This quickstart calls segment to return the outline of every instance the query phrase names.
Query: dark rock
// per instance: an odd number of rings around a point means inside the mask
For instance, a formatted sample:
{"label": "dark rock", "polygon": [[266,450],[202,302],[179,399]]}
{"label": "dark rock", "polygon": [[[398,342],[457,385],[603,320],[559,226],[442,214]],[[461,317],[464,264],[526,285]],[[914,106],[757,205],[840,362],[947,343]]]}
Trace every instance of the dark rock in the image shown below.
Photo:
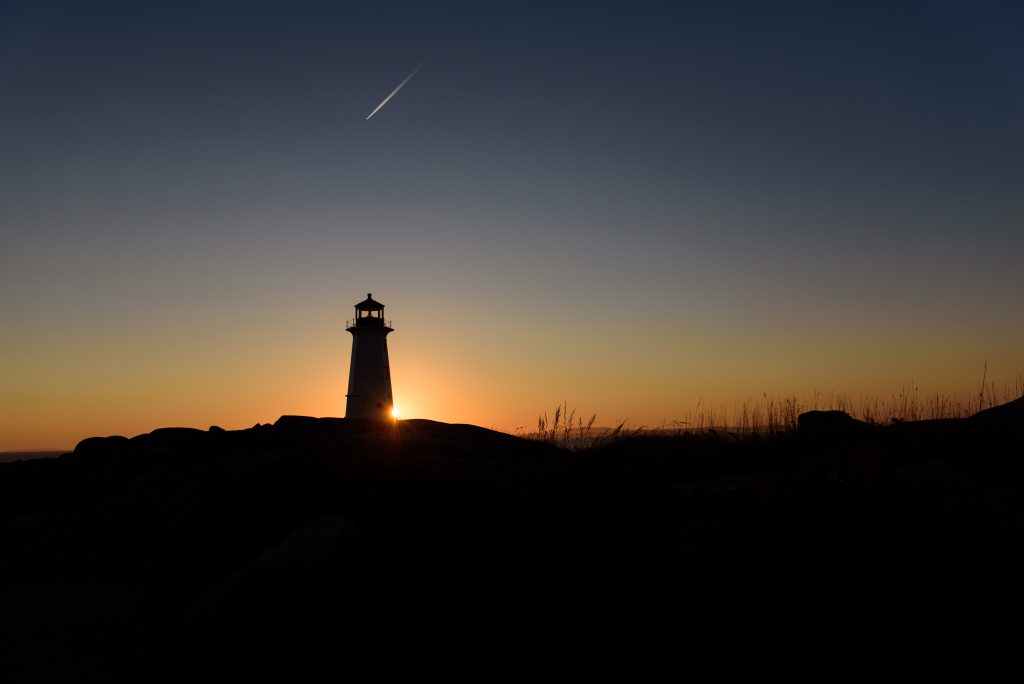
{"label": "dark rock", "polygon": [[274,424],[275,428],[292,431],[300,431],[323,432],[338,434],[355,432],[361,429],[378,428],[384,425],[379,421],[356,421],[339,418],[318,418],[305,416],[283,415]]}
{"label": "dark rock", "polygon": [[209,432],[193,428],[173,427],[156,429],[151,432],[133,437],[131,442],[142,445],[146,448],[189,449],[208,443]]}
{"label": "dark rock", "polygon": [[26,595],[0,635],[14,663],[4,673],[55,662],[65,680],[181,681],[187,677],[246,679],[270,674],[288,681],[314,681],[326,667],[358,679],[501,672],[524,675],[557,670],[581,677],[646,668],[685,672],[691,654],[711,660],[759,649],[766,662],[798,644],[803,651],[839,656],[866,634],[881,634],[875,641],[962,654],[966,643],[1014,654],[1021,639],[1024,501],[1020,496],[1019,402],[970,418],[873,427],[838,411],[802,413],[797,434],[731,439],[691,434],[622,440],[575,453],[481,428],[422,420],[356,421],[289,416],[251,430],[157,430],[144,436],[85,439],[67,458],[0,464],[0,597]]}
{"label": "dark rock", "polygon": [[969,419],[972,423],[992,429],[1007,429],[1017,432],[1024,430],[1024,396],[1016,400],[978,412]]}
{"label": "dark rock", "polygon": [[112,436],[108,437],[92,437],[84,439],[77,444],[73,452],[78,455],[84,455],[100,453],[109,453],[130,448],[130,440],[123,436]]}
{"label": "dark rock", "polygon": [[365,607],[375,592],[362,580],[358,560],[360,542],[353,521],[344,518],[322,517],[305,522],[280,541],[214,585],[182,612],[173,639],[184,673],[197,668],[215,677],[282,675],[289,672],[305,680],[344,658],[349,668],[370,670],[370,663],[360,666],[366,647],[344,649],[357,643],[366,627]]}
{"label": "dark rock", "polygon": [[258,633],[277,630],[285,637],[285,630],[293,630],[295,621],[305,614],[307,620],[320,609],[319,601],[334,591],[333,585],[347,585],[346,574],[350,574],[357,552],[358,540],[353,522],[347,519],[322,517],[303,524],[282,541],[259,555],[243,567],[210,589],[182,614],[182,625],[186,631],[200,631],[209,635],[242,630]]}
{"label": "dark rock", "polygon": [[869,427],[867,423],[854,419],[844,411],[834,410],[824,411],[816,410],[803,413],[798,416],[798,428],[802,433],[817,434],[823,434],[839,432],[844,433]]}

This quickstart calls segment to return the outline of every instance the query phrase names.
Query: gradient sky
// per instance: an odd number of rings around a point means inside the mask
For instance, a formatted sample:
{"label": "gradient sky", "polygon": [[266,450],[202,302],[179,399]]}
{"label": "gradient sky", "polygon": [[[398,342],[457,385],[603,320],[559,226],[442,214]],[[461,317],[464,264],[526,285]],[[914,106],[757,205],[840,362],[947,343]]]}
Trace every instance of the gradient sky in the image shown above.
{"label": "gradient sky", "polygon": [[[766,394],[832,392],[887,398],[912,379],[924,392],[974,394],[987,360],[989,380],[1012,384],[1024,365],[1024,40],[1024,5],[1014,2],[349,3],[249,2],[3,2],[0,20],[0,449],[70,446],[89,434],[136,434],[169,425],[245,427],[286,414],[342,415],[351,341],[343,324],[368,290],[387,305],[395,399],[403,415],[515,430],[563,400],[606,425],[624,419],[649,426],[679,418],[697,404],[730,405]],[[369,122],[364,117],[421,61],[423,69]]]}

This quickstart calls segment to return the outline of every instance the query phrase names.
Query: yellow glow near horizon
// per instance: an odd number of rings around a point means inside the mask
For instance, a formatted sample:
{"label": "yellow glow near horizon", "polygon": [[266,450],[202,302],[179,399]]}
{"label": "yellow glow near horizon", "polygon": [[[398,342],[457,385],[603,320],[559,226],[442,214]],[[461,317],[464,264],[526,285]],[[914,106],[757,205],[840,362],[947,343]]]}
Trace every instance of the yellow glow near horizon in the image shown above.
{"label": "yellow glow near horizon", "polygon": [[[391,419],[420,418],[513,431],[533,430],[539,416],[564,402],[586,421],[596,413],[596,426],[613,426],[628,419],[630,425],[654,427],[682,422],[732,420],[745,407],[763,406],[767,397],[796,397],[803,408],[828,408],[835,394],[861,407],[872,397],[889,406],[899,402],[906,385],[924,410],[936,393],[968,407],[977,407],[982,374],[998,400],[1024,392],[1024,375],[1020,375],[1020,324],[1011,318],[990,337],[978,340],[970,328],[944,330],[937,327],[894,333],[890,329],[800,328],[794,331],[756,320],[747,328],[725,321],[697,320],[691,325],[665,324],[658,335],[638,341],[615,328],[606,330],[598,315],[574,317],[571,325],[548,321],[541,333],[511,305],[499,307],[491,320],[481,313],[468,328],[458,316],[449,319],[409,293],[399,293],[403,325],[388,341],[394,396]],[[149,325],[132,327],[115,318],[68,335],[56,328],[43,335],[32,327],[10,328],[0,341],[0,357],[11,361],[0,370],[0,451],[35,448],[72,449],[83,438],[118,434],[130,437],[164,427],[243,429],[276,421],[281,415],[343,416],[352,341],[323,302],[318,308],[292,310],[283,302],[275,310],[284,323],[268,327],[264,310],[242,311],[229,321],[200,320],[195,326],[165,313],[137,314]],[[566,353],[552,353],[553,344],[565,345]]]}

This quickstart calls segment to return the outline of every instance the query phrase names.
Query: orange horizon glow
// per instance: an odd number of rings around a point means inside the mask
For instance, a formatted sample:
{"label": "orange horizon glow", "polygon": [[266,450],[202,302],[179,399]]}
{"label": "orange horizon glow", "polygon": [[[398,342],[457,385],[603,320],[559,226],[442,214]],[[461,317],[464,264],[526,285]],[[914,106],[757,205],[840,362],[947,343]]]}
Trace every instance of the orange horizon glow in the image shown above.
{"label": "orange horizon glow", "polygon": [[[915,386],[922,401],[936,394],[969,403],[976,401],[983,372],[999,397],[1021,389],[1021,365],[1013,331],[979,342],[972,333],[904,335],[839,328],[832,331],[752,325],[748,331],[729,325],[665,326],[643,340],[644,354],[625,354],[633,342],[629,328],[607,327],[603,317],[575,318],[571,324],[510,306],[475,316],[467,328],[460,312],[436,312],[428,300],[408,292],[384,298],[397,331],[388,337],[394,397],[401,417],[473,424],[514,433],[534,431],[539,416],[563,403],[586,419],[596,413],[596,425],[662,426],[692,420],[698,414],[737,415],[744,403],[793,396],[808,408],[841,394],[856,406],[870,399],[886,402]],[[0,404],[0,450],[71,448],[85,437],[121,434],[129,437],[167,426],[238,429],[275,421],[282,415],[343,416],[351,340],[342,327],[347,307],[337,316],[326,315],[327,301],[298,310],[277,308],[282,325],[267,328],[261,307],[235,315],[231,326],[222,321],[198,321],[185,336],[174,320],[153,312],[146,327],[120,328],[115,336],[96,326],[72,335],[55,335],[5,352],[20,362],[5,366]],[[467,302],[466,309],[486,311]]]}
{"label": "orange horizon glow", "polygon": [[[706,416],[738,416],[745,402],[752,406],[771,400],[795,399],[805,409],[850,406],[857,410],[867,402],[896,403],[901,393],[915,392],[922,407],[936,395],[971,407],[978,401],[980,373],[975,367],[950,375],[945,384],[906,381],[886,384],[884,378],[865,373],[847,375],[847,391],[819,390],[804,378],[807,391],[794,391],[795,382],[785,383],[780,391],[744,389],[739,376],[716,386],[694,368],[693,374],[709,391],[684,390],[668,370],[660,374],[646,368],[631,381],[626,374],[581,366],[562,370],[543,366],[524,378],[521,367],[495,364],[488,373],[502,381],[476,382],[487,367],[482,359],[467,358],[462,365],[437,357],[433,366],[425,356],[408,353],[414,343],[392,337],[393,394],[402,401],[392,409],[392,418],[425,418],[452,423],[468,423],[512,433],[534,432],[540,414],[552,416],[556,405],[564,405],[585,420],[596,413],[596,426],[613,426],[625,420],[633,427],[658,427],[687,424]],[[130,437],[166,426],[239,429],[276,421],[282,415],[343,416],[347,360],[326,344],[316,354],[248,375],[244,366],[195,373],[187,383],[179,376],[155,373],[135,382],[127,376],[93,391],[89,382],[59,390],[39,383],[33,396],[16,402],[3,398],[0,451],[31,449],[69,449],[86,437],[118,434]],[[999,373],[989,363],[986,401],[1007,399],[1022,391],[1021,373],[1015,369]],[[771,375],[761,375],[761,387],[770,387]],[[332,364],[334,373],[321,373],[320,364]],[[648,392],[637,389],[646,382]]]}

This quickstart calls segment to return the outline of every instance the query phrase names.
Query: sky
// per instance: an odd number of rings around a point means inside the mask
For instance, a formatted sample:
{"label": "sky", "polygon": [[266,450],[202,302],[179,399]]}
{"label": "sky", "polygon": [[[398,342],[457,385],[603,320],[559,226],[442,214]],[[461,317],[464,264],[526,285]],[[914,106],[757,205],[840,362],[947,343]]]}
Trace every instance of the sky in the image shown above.
{"label": "sky", "polygon": [[[163,426],[243,428],[287,414],[343,416],[351,340],[344,323],[368,290],[386,306],[395,400],[401,415],[519,430],[561,401],[603,424],[657,425],[679,419],[698,406],[729,406],[767,395],[830,393],[888,398],[911,384],[925,393],[975,395],[985,366],[988,380],[1012,386],[1024,367],[1024,224],[1024,8],[1016,2],[520,2],[500,3],[188,2],[7,2],[0,4],[0,449],[69,448],[87,435],[138,434]],[[369,121],[365,116],[421,63],[423,68]]]}

